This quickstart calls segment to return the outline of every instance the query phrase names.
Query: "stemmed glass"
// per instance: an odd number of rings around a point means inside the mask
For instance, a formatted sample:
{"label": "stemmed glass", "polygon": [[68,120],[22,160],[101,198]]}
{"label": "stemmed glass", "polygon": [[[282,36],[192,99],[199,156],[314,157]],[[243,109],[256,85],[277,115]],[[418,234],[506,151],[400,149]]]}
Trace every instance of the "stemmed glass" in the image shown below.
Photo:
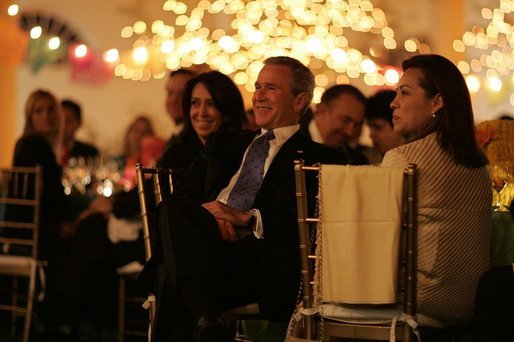
{"label": "stemmed glass", "polygon": [[77,158],[72,157],[68,161],[67,165],[63,168],[63,176],[62,183],[64,187],[65,194],[69,195],[73,193],[85,194],[87,185],[91,182],[91,175],[87,166],[85,159],[81,157]]}
{"label": "stemmed glass", "polygon": [[505,188],[511,179],[510,170],[509,166],[503,165],[494,165],[491,169],[491,176],[492,186],[495,192],[495,200],[493,205],[494,211],[502,211],[501,193]]}

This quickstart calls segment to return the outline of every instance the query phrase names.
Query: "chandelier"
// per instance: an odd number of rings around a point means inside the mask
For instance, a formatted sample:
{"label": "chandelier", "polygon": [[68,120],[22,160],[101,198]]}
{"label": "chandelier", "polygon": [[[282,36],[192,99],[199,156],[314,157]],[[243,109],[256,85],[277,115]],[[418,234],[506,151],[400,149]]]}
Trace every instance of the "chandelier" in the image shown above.
{"label": "chandelier", "polygon": [[[481,11],[481,17],[487,21],[486,27],[478,25],[474,25],[470,31],[466,31],[462,36],[462,39],[455,40],[453,44],[454,50],[458,52],[464,52],[468,49],[468,54],[473,54],[473,57],[468,60],[463,60],[458,63],[459,68],[466,78],[470,91],[474,92],[478,91],[481,85],[479,79],[475,74],[483,74],[486,79],[487,85],[492,91],[499,92],[502,88],[502,82],[501,78],[511,75],[514,68],[514,26],[507,22],[507,17],[514,15],[514,1],[506,0],[500,0],[497,8],[483,8]],[[514,96],[511,96],[510,102],[514,106]],[[473,72],[474,75],[469,74]]]}
{"label": "chandelier", "polygon": [[[269,56],[284,55],[296,58],[316,72],[316,85],[321,88],[330,83],[348,83],[350,78],[363,77],[365,82],[370,85],[394,84],[397,79],[393,76],[391,80],[387,79],[384,72],[373,60],[374,48],[365,53],[352,45],[351,35],[360,34],[360,41],[364,36],[369,48],[371,39],[380,41],[380,49],[391,50],[397,47],[394,31],[388,25],[385,13],[379,8],[374,7],[371,1],[359,0],[220,0],[213,1],[201,0],[191,8],[183,1],[168,0],[163,2],[163,9],[173,21],[156,20],[149,24],[141,20],[122,29],[121,37],[134,40],[132,49],[118,54],[111,52],[111,61],[116,60],[115,75],[128,79],[141,80],[164,77],[165,71],[205,64],[226,74],[231,74],[236,83],[243,86],[249,91],[253,91],[255,80],[264,60]],[[210,20],[210,29],[204,24]]]}

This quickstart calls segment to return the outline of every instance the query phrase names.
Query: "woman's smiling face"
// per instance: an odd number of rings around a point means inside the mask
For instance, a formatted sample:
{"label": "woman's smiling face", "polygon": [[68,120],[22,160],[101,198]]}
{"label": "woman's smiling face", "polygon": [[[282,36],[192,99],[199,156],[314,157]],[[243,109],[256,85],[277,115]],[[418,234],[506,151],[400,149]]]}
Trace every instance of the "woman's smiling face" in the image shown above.
{"label": "woman's smiling face", "polygon": [[197,83],[192,90],[191,101],[190,115],[192,126],[193,128],[202,142],[204,144],[209,134],[210,134],[218,130],[222,124],[223,118],[222,114],[214,104],[214,100],[206,87],[201,83]]}

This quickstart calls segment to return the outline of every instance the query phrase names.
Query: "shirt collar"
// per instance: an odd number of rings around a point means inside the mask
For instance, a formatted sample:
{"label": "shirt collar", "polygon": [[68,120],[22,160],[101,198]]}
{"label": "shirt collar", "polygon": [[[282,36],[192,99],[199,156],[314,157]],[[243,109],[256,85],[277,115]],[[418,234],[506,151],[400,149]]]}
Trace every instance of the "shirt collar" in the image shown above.
{"label": "shirt collar", "polygon": [[315,142],[322,144],[323,144],[323,139],[320,132],[318,127],[314,119],[312,120],[311,120],[308,126],[308,130],[312,140]]}
{"label": "shirt collar", "polygon": [[[275,139],[274,139],[278,145],[281,145],[297,132],[300,127],[299,123],[294,125],[281,127],[273,129],[275,135]],[[256,137],[258,137],[266,133],[269,130],[261,129],[261,133]]]}

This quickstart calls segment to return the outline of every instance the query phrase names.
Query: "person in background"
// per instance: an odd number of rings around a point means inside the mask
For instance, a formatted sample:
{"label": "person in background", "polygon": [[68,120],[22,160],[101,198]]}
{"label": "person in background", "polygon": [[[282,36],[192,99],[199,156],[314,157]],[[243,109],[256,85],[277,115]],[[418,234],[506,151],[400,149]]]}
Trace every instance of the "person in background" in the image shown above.
{"label": "person in background", "polygon": [[473,112],[469,92],[462,74],[454,64],[443,56],[433,55],[416,55],[402,62],[403,74],[397,86],[397,95],[391,103],[394,130],[406,140],[405,144],[390,150],[385,154],[382,167],[405,167],[410,163],[417,164],[419,174],[418,181],[418,231],[417,235],[418,249],[417,274],[417,316],[421,325],[426,324],[423,318],[434,320],[441,326],[452,326],[468,321],[472,315],[476,289],[480,277],[490,266],[491,200],[491,182],[486,167],[488,160],[475,139]]}
{"label": "person in background", "polygon": [[[124,150],[122,155],[116,158],[119,162],[119,167],[122,171],[121,173],[120,184],[122,184],[125,191],[128,191],[134,187],[136,180],[136,164],[141,162],[143,139],[148,138],[155,137],[155,132],[152,123],[148,117],[144,115],[138,115],[131,123],[126,130],[124,137]],[[160,154],[160,151],[156,151],[156,154]]]}
{"label": "person in background", "polygon": [[244,129],[255,131],[259,129],[255,121],[255,115],[253,109],[248,109],[246,112],[245,120],[243,125]]}
{"label": "person in background", "polygon": [[342,85],[336,85],[329,88],[322,95],[321,100],[311,120],[308,120],[306,116],[302,116],[303,127],[301,129],[302,133],[316,142],[326,145],[344,153],[349,160],[350,164],[359,165],[367,164],[368,162],[365,156],[355,149],[351,148],[349,144],[354,140],[357,133],[360,134],[361,129],[364,122],[364,115],[366,99],[364,95],[355,87],[351,85],[346,84]]}
{"label": "person in background", "polygon": [[43,302],[34,307],[34,320],[39,323],[42,331],[35,331],[35,335],[50,333],[58,327],[53,319],[56,300],[67,290],[61,287],[58,279],[69,254],[69,241],[73,227],[66,216],[70,209],[61,181],[62,171],[60,164],[63,128],[63,118],[60,104],[51,92],[41,89],[37,89],[30,94],[25,105],[25,124],[23,133],[16,143],[12,165],[19,167],[33,167],[37,165],[42,166],[42,189],[40,215],[40,222],[38,234],[38,259],[47,261],[46,274],[46,295]]}
{"label": "person in background", "polygon": [[192,78],[196,76],[196,73],[188,69],[181,68],[170,72],[166,88],[167,95],[166,98],[166,110],[174,125],[172,135],[177,135],[183,129],[184,114],[182,105],[183,93],[186,83]]}
{"label": "person in background", "polygon": [[43,168],[43,187],[41,202],[41,212],[39,236],[39,257],[43,259],[49,258],[57,251],[56,244],[60,244],[60,237],[63,233],[64,210],[65,198],[64,191],[61,181],[62,170],[59,164],[61,154],[63,130],[63,121],[61,107],[55,96],[47,90],[38,89],[31,93],[25,105],[25,124],[22,136],[16,142],[12,166],[32,167],[39,165]]}
{"label": "person in background", "polygon": [[61,103],[64,116],[64,127],[63,142],[61,164],[63,167],[67,165],[69,158],[75,158],[82,157],[85,159],[93,159],[99,155],[98,149],[94,146],[80,141],[75,138],[77,130],[81,127],[82,121],[82,111],[79,104],[69,99],[64,99]]}
{"label": "person in background", "polygon": [[396,92],[392,90],[381,90],[367,99],[365,116],[366,122],[370,129],[370,135],[374,147],[380,152],[382,156],[389,150],[404,143],[403,137],[398,133],[394,131],[392,117],[393,119],[393,111],[390,105],[393,100],[396,96]]}

